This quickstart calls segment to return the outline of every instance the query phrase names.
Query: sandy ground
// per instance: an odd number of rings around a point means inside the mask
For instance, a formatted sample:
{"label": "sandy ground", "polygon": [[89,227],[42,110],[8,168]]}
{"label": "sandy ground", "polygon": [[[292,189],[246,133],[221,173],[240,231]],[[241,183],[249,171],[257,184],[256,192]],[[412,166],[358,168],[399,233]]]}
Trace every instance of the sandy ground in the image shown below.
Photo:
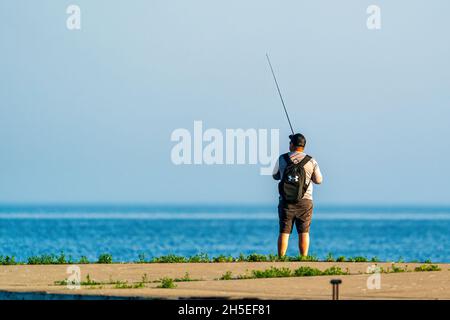
{"label": "sandy ground", "polygon": [[[368,275],[365,270],[374,263],[341,263],[325,262],[253,263],[241,262],[234,263],[144,264],[80,265],[81,279],[85,281],[87,274],[92,279],[99,282],[126,281],[130,284],[139,282],[145,273],[149,282],[145,284],[145,288],[119,289],[110,284],[98,286],[83,286],[79,289],[69,289],[63,285],[56,285],[54,281],[61,281],[67,278],[67,265],[19,266],[0,266],[0,299],[18,299],[30,297],[47,298],[87,298],[91,297],[164,298],[172,299],[181,298],[229,298],[233,299],[244,298],[273,299],[331,299],[331,279],[341,279],[340,299],[450,299],[450,264],[438,264],[443,271],[429,272],[412,272],[381,274],[381,288],[368,290],[367,285]],[[236,280],[216,280],[229,270],[234,276],[248,274],[253,270],[263,270],[272,266],[296,269],[301,266],[310,266],[323,270],[332,266],[339,266],[344,270],[348,269],[351,274],[343,276],[326,276]],[[177,282],[177,287],[173,289],[165,289],[157,288],[159,283],[154,282],[164,277],[181,278],[188,272],[190,278],[201,281]],[[412,270],[419,264],[395,264]],[[387,269],[392,263],[378,263],[377,265]]]}

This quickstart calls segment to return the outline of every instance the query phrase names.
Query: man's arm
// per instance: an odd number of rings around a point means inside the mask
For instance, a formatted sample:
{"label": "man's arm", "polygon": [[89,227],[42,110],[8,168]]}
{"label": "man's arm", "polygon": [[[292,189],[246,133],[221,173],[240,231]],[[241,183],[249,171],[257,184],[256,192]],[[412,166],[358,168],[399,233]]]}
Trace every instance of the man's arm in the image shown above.
{"label": "man's arm", "polygon": [[278,180],[282,179],[281,178],[280,170],[279,169],[279,157],[278,160],[277,160],[273,170],[273,174],[272,175],[273,179]]}
{"label": "man's arm", "polygon": [[312,179],[313,183],[317,184],[321,184],[323,181],[323,177],[318,164],[315,160],[313,161],[314,167],[313,173],[312,175]]}

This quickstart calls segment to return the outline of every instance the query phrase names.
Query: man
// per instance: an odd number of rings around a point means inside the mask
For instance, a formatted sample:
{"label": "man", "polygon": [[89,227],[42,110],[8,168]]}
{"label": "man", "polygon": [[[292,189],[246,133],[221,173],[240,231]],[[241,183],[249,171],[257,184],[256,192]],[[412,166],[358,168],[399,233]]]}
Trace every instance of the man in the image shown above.
{"label": "man", "polygon": [[[302,134],[298,133],[290,136],[289,153],[280,156],[274,168],[273,177],[276,180],[281,180],[279,185],[280,199],[278,207],[279,221],[278,256],[283,257],[286,253],[290,234],[291,234],[294,222],[299,236],[299,250],[301,256],[307,256],[310,242],[309,232],[313,210],[313,183],[318,184],[322,183],[323,178],[318,163],[312,158],[304,153],[304,149],[306,144],[306,139]],[[285,175],[286,171],[289,171],[289,176]]]}

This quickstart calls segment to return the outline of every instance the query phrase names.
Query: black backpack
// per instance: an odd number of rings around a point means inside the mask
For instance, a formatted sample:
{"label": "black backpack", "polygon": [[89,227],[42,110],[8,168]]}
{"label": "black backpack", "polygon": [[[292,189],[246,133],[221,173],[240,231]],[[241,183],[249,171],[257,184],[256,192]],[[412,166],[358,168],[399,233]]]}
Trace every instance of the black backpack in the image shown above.
{"label": "black backpack", "polygon": [[284,172],[281,180],[278,185],[279,193],[282,200],[288,203],[296,203],[300,201],[303,197],[309,186],[309,184],[306,184],[306,173],[303,166],[313,158],[307,154],[299,163],[294,163],[291,159],[287,153],[282,155],[287,164],[287,166]]}

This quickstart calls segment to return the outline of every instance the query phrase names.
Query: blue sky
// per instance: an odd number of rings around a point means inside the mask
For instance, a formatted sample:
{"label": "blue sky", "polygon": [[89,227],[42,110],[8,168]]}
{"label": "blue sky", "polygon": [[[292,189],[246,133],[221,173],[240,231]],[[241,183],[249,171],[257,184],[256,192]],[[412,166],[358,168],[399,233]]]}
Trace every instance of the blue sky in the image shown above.
{"label": "blue sky", "polygon": [[[450,176],[449,110],[450,94],[450,44],[448,40],[450,3],[446,1],[244,1],[81,1],[9,1],[0,2],[0,203],[70,202],[209,203],[271,203],[277,200],[276,186],[269,176],[259,176],[259,166],[173,166],[170,157],[172,131],[178,128],[192,129],[194,120],[202,120],[206,128],[280,128],[282,147],[286,145],[289,132],[265,59],[265,53],[270,52],[294,126],[308,138],[308,151],[320,163],[325,179],[314,195],[319,203],[372,203],[449,204]],[[382,30],[372,31],[366,28],[366,9],[371,3],[381,6]],[[81,7],[81,31],[69,31],[66,27],[66,7],[75,3]]]}

